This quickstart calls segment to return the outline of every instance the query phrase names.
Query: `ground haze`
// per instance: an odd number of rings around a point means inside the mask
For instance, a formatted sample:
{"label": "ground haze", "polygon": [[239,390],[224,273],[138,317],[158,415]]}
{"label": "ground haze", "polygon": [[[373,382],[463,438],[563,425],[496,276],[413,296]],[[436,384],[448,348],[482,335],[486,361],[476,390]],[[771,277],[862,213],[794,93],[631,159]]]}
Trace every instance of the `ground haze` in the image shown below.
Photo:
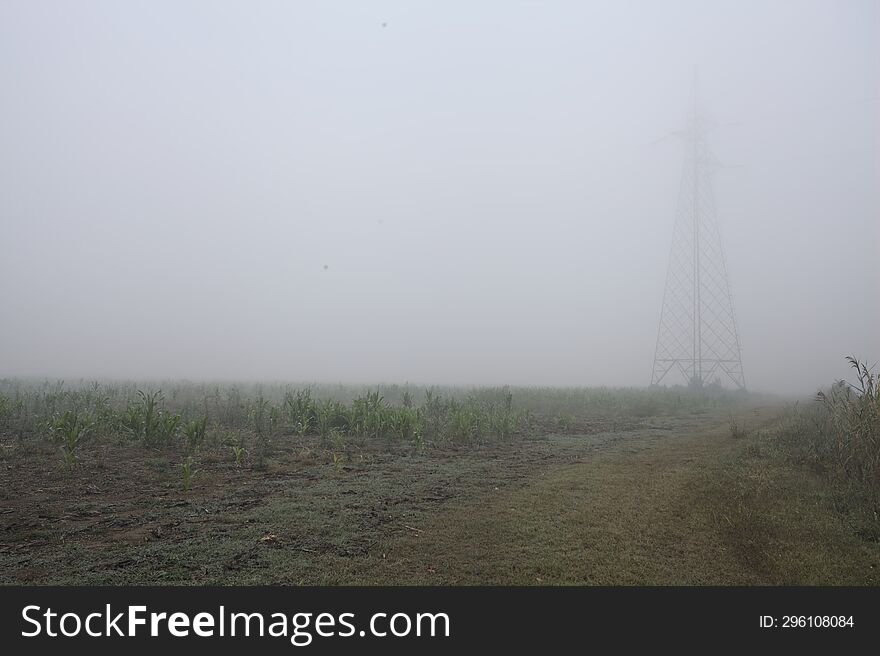
{"label": "ground haze", "polygon": [[708,136],[719,161],[713,180],[750,388],[808,395],[835,377],[844,354],[880,361],[879,259],[880,5],[872,1],[481,2],[469,7],[404,1],[295,3],[218,1],[129,3],[4,0],[0,13],[0,375],[80,377],[548,385],[647,385],[650,375],[684,152],[675,132],[686,126],[695,67],[703,104],[717,126]]}

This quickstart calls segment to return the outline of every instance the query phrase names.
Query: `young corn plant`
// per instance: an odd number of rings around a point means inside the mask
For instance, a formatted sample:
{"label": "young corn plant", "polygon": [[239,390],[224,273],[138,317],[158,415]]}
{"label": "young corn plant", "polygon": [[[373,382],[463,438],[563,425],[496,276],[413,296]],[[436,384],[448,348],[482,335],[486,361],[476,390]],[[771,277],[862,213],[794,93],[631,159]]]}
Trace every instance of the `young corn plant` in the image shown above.
{"label": "young corn plant", "polygon": [[265,468],[270,446],[270,428],[268,418],[268,411],[269,403],[260,395],[251,410],[251,416],[254,430],[257,439],[256,456],[257,461],[256,464],[257,468],[261,469]]}
{"label": "young corn plant", "polygon": [[231,448],[234,459],[235,465],[239,468],[241,465],[243,456],[245,455],[246,451],[243,446],[232,446]]}
{"label": "young corn plant", "polygon": [[439,395],[436,395],[433,389],[428,389],[425,393],[425,401],[422,407],[423,427],[424,436],[432,439],[436,439],[444,432],[444,420],[447,414],[448,409],[447,405]]}
{"label": "young corn plant", "polygon": [[426,443],[421,431],[417,429],[413,436],[413,441],[417,452],[423,452],[426,447]]}
{"label": "young corn plant", "polygon": [[181,464],[181,470],[183,491],[186,492],[190,490],[194,477],[198,474],[200,470],[194,468],[191,460],[188,460]]}
{"label": "young corn plant", "polygon": [[509,415],[512,411],[512,407],[513,395],[508,385],[502,389],[502,396],[505,413]]}
{"label": "young corn plant", "polygon": [[139,437],[148,445],[155,445],[158,441],[161,430],[160,426],[161,420],[159,416],[160,412],[159,406],[163,398],[160,391],[148,393],[138,390],[141,401],[139,428]]}
{"label": "young corn plant", "polygon": [[71,468],[76,464],[78,448],[93,428],[93,423],[90,417],[86,415],[80,415],[76,410],[68,410],[63,413],[54,417],[50,425],[50,430],[54,438],[61,443],[62,458],[66,467]]}
{"label": "young corn plant", "polygon": [[126,407],[121,413],[118,418],[119,425],[123,432],[128,434],[135,439],[141,439],[143,431],[143,418],[140,406],[132,404]]}
{"label": "young corn plant", "polygon": [[418,429],[420,417],[418,411],[407,407],[389,409],[388,416],[388,427],[392,435],[404,441],[412,440]]}
{"label": "young corn plant", "polygon": [[276,435],[281,424],[282,413],[280,407],[274,404],[269,407],[269,417],[268,422],[270,435]]}
{"label": "young corn plant", "polygon": [[457,405],[450,408],[449,420],[446,426],[447,436],[452,442],[467,443],[479,442],[483,438],[485,419],[484,414],[471,404]]}
{"label": "young corn plant", "polygon": [[124,410],[120,419],[121,426],[135,438],[141,441],[147,446],[154,447],[167,446],[174,438],[181,422],[180,416],[166,411],[161,407],[164,400],[161,391],[149,392],[138,390],[139,403],[131,404]]}
{"label": "young corn plant", "polygon": [[494,410],[490,416],[490,422],[493,433],[500,439],[507,439],[513,432],[515,424],[515,417],[507,407],[503,410]]}
{"label": "young corn plant", "polygon": [[94,425],[94,431],[96,435],[102,436],[111,433],[116,424],[116,416],[110,403],[110,398],[105,394],[98,394],[98,388],[96,383],[95,385],[92,403],[93,408],[91,413]]}
{"label": "young corn plant", "polygon": [[6,426],[13,415],[13,403],[11,399],[4,395],[0,394],[0,425]]}
{"label": "young corn plant", "polygon": [[530,410],[526,409],[527,410],[520,410],[518,414],[518,423],[522,429],[526,431],[530,435],[536,435],[536,432],[538,425],[537,419]]}
{"label": "young corn plant", "polygon": [[360,438],[365,437],[366,433],[366,427],[365,423],[366,409],[365,402],[361,399],[355,399],[351,406],[345,410],[345,422],[350,435]]}
{"label": "young corn plant", "polygon": [[244,427],[248,418],[248,412],[240,390],[236,388],[232,388],[227,391],[226,399],[223,410],[224,424],[231,427]]}
{"label": "young corn plant", "polygon": [[330,440],[334,448],[340,450],[344,450],[346,446],[346,441],[345,436],[343,432],[336,428],[332,428],[330,431]]}
{"label": "young corn plant", "polygon": [[158,424],[157,441],[162,446],[167,446],[173,442],[177,435],[177,432],[182,422],[182,416],[163,410],[158,413]]}
{"label": "young corn plant", "polygon": [[326,400],[318,407],[316,428],[320,437],[324,440],[329,439],[333,428],[336,417],[336,406],[334,402],[330,400]]}
{"label": "young corn plant", "polygon": [[196,450],[201,446],[205,439],[207,423],[207,416],[200,419],[190,421],[184,426],[183,431],[186,437],[188,446],[191,452]]}
{"label": "young corn plant", "polygon": [[290,421],[296,429],[300,436],[306,436],[314,425],[315,405],[311,397],[311,389],[307,389],[294,392],[287,391],[285,394],[284,407]]}

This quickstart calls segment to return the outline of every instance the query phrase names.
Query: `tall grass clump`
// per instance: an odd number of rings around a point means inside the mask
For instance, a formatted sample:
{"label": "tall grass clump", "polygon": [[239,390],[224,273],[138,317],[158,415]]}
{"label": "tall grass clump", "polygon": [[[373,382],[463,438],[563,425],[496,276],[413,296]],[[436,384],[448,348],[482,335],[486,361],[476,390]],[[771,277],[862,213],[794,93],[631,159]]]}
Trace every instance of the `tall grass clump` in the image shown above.
{"label": "tall grass clump", "polygon": [[846,477],[863,484],[869,493],[876,509],[880,504],[880,379],[863,363],[850,356],[848,361],[856,373],[856,383],[839,381],[828,390],[819,392],[816,397],[823,409],[818,432],[819,440],[813,445],[818,451],[817,455],[832,458]]}

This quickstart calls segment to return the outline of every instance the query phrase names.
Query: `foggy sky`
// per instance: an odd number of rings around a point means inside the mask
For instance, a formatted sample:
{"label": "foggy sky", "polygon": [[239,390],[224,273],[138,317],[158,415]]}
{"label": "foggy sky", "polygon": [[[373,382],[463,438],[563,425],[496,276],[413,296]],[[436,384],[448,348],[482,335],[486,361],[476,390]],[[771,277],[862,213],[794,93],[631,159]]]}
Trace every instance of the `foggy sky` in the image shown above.
{"label": "foggy sky", "polygon": [[652,364],[683,155],[681,143],[663,136],[684,126],[695,65],[703,103],[721,125],[709,137],[722,167],[713,178],[749,388],[806,393],[848,373],[844,355],[880,361],[880,3],[871,1],[651,2],[59,2],[3,0],[0,17],[0,376],[233,378],[365,382],[647,385]]}

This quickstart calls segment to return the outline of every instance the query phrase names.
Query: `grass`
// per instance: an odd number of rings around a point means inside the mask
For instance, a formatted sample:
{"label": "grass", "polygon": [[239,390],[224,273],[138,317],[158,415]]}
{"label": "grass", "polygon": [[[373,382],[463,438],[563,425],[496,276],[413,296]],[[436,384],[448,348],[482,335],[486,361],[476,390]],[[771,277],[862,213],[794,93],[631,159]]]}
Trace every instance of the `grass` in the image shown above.
{"label": "grass", "polygon": [[707,506],[711,508],[714,526],[726,545],[728,552],[743,571],[751,572],[754,583],[766,584],[837,585],[842,584],[875,585],[879,583],[880,545],[853,530],[849,513],[841,510],[840,501],[847,493],[845,489],[831,481],[820,472],[800,466],[792,460],[791,454],[780,441],[778,429],[756,433],[726,456],[709,472],[702,486]]}

